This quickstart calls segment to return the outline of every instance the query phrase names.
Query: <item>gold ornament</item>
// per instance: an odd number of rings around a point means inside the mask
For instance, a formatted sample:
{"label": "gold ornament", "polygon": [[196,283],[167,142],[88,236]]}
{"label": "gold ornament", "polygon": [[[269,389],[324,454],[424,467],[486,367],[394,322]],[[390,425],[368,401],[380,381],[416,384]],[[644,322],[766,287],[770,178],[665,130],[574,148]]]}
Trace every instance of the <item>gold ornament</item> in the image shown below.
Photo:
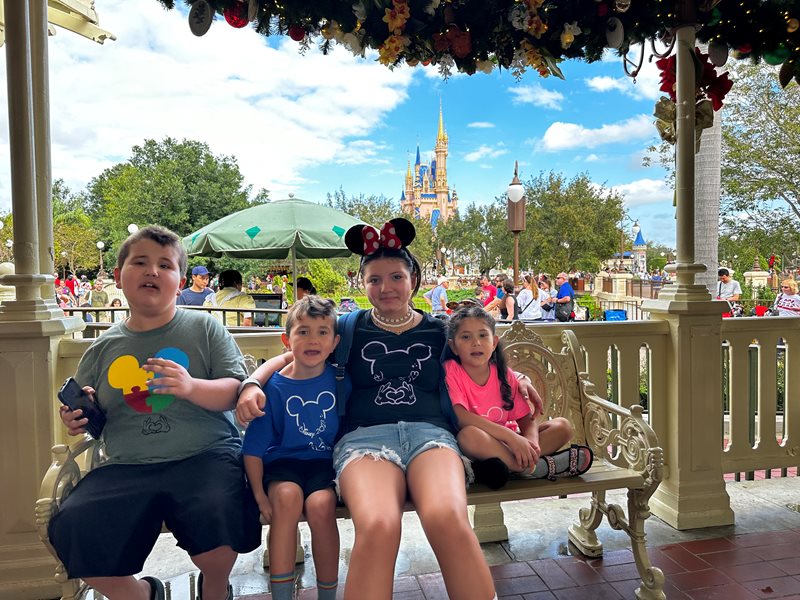
{"label": "gold ornament", "polygon": [[800,29],[800,21],[796,18],[791,18],[787,20],[787,30],[789,33],[793,33]]}
{"label": "gold ornament", "polygon": [[624,13],[630,8],[631,4],[631,0],[615,0],[614,7],[615,11],[619,13]]}

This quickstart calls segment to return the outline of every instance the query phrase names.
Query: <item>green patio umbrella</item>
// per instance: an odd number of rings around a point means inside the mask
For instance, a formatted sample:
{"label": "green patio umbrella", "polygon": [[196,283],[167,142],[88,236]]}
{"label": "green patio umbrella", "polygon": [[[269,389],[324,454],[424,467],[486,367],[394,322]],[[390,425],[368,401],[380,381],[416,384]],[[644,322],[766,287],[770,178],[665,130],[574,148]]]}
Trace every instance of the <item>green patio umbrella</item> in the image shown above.
{"label": "green patio umbrella", "polygon": [[363,221],[332,208],[297,198],[292,197],[251,207],[226,216],[183,238],[183,243],[189,256],[197,256],[270,259],[283,259],[291,254],[293,275],[296,271],[295,259],[343,257],[351,255],[344,242],[344,235],[348,228]]}

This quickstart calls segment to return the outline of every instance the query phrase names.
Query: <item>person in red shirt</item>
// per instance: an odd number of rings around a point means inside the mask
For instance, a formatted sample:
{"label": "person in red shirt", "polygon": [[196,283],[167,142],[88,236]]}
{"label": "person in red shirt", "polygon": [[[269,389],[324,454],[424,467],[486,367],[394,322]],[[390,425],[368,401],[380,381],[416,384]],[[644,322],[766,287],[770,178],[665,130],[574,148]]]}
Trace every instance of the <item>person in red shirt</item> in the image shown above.
{"label": "person in red shirt", "polygon": [[493,300],[497,294],[497,288],[491,284],[489,279],[487,275],[482,275],[481,277],[480,284],[485,293],[483,300],[485,306],[489,304]]}
{"label": "person in red shirt", "polygon": [[67,277],[65,281],[61,284],[67,286],[70,290],[73,296],[77,295],[76,294],[76,282],[74,274],[70,273]]}

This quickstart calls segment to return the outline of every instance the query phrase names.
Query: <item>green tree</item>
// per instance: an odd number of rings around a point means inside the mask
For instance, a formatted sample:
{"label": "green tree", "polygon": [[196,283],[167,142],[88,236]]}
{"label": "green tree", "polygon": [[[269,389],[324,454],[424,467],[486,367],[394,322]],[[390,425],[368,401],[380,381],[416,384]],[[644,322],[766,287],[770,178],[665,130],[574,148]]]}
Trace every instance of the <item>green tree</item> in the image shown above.
{"label": "green tree", "polygon": [[459,263],[470,263],[476,265],[480,273],[486,273],[500,265],[498,258],[506,255],[510,246],[506,238],[509,237],[508,231],[503,229],[506,225],[505,208],[498,204],[482,205],[471,204],[460,210],[446,222],[440,223],[437,227],[439,246],[444,246],[454,251]]}
{"label": "green tree", "polygon": [[777,69],[769,66],[738,63],[730,66],[736,80],[734,92],[727,101],[723,121],[723,154],[722,161],[723,205],[722,212],[727,218],[743,213],[750,218],[736,223],[729,220],[727,224],[737,229],[760,228],[766,231],[775,231],[790,226],[795,230],[800,229],[800,86],[793,82],[782,91],[778,82]]}
{"label": "green tree", "polygon": [[[244,186],[242,174],[234,157],[214,155],[205,143],[189,140],[177,141],[169,137],[160,142],[148,139],[142,146],[134,146],[129,160],[111,167],[90,182],[84,204],[89,214],[107,239],[116,247],[128,235],[127,226],[131,223],[140,224],[156,223],[171,229],[180,235],[185,235],[222,217],[249,206],[250,186]],[[255,199],[260,202],[265,201],[267,192],[263,189]]]}
{"label": "green tree", "polygon": [[[534,270],[555,273],[572,269],[596,271],[603,260],[610,258],[619,246],[619,223],[623,214],[622,197],[603,187],[594,186],[587,174],[580,174],[568,181],[562,174],[551,172],[532,179],[525,183],[527,203],[526,210],[526,231],[520,234],[520,265],[532,265]],[[511,237],[506,231],[504,235],[509,247],[504,256],[511,256]],[[506,199],[502,197],[496,200],[496,206],[505,208]]]}

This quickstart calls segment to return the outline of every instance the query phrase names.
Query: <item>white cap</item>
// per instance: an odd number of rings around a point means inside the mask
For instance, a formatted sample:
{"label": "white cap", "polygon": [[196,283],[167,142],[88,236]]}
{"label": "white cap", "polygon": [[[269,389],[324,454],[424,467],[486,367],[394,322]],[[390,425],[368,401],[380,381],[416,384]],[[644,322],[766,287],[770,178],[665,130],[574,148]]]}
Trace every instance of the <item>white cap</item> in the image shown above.
{"label": "white cap", "polygon": [[439,276],[437,279],[437,284],[440,285],[441,285],[449,280],[448,279],[446,276]]}

